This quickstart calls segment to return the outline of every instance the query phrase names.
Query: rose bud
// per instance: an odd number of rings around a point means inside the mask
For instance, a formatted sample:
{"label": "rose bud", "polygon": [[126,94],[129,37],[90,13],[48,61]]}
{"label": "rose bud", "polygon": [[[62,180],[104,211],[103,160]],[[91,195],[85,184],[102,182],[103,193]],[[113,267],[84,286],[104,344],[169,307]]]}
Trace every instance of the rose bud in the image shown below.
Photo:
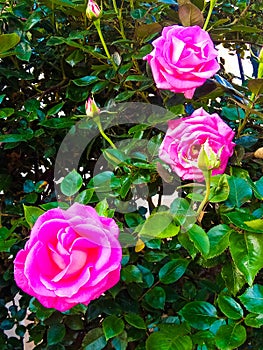
{"label": "rose bud", "polygon": [[94,20],[98,19],[101,15],[102,11],[96,2],[92,0],[89,0],[87,6],[86,11],[86,15],[89,20]]}

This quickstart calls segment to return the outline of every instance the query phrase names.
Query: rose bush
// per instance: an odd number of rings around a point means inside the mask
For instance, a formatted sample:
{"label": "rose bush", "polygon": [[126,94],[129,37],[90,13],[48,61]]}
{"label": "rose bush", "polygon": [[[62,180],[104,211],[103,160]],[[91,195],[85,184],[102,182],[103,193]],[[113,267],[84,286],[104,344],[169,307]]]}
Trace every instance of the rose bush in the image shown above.
{"label": "rose bush", "polygon": [[192,98],[196,88],[204,84],[206,80],[214,75],[218,71],[220,67],[216,59],[218,54],[208,33],[198,26],[184,27],[173,25],[164,28],[160,37],[153,41],[154,50],[143,58],[148,61],[151,68],[154,79],[157,87],[161,89],[169,90],[176,93],[184,93],[186,98]]}
{"label": "rose bush", "polygon": [[198,157],[201,149],[201,145],[208,144],[213,152],[220,158],[220,166],[212,171],[212,175],[220,174],[224,172],[229,158],[233,153],[233,150],[235,145],[232,141],[235,134],[231,128],[222,120],[218,114],[214,113],[210,115],[202,108],[195,110],[191,116],[174,120],[168,121],[168,129],[159,151],[159,155],[162,160],[170,165],[173,171],[184,180],[191,179],[198,181],[202,181],[204,179],[202,171],[197,166]]}
{"label": "rose bush", "polygon": [[78,303],[88,304],[91,300],[95,299],[118,282],[120,275],[120,263],[122,256],[122,251],[118,239],[119,229],[113,219],[99,216],[93,207],[75,203],[67,211],[59,208],[52,209],[46,212],[39,217],[32,229],[30,237],[24,249],[17,254],[14,264],[14,272],[17,285],[28,294],[36,297],[45,307],[54,308],[60,311],[68,310]]}

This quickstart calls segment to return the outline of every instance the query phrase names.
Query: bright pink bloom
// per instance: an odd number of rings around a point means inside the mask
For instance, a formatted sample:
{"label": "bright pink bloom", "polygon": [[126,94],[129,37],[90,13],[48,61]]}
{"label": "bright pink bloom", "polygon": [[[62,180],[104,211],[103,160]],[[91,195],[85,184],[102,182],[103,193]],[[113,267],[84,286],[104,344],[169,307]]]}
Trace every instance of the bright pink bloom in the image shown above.
{"label": "bright pink bloom", "polygon": [[209,34],[198,26],[186,27],[175,25],[164,28],[160,37],[153,41],[154,50],[143,58],[149,62],[157,88],[162,89],[169,90],[176,93],[184,93],[186,98],[192,98],[196,88],[204,84],[206,80],[214,75],[218,71],[220,67],[216,59],[218,53],[214,46]]}
{"label": "bright pink bloom", "polygon": [[164,139],[160,147],[159,156],[163,161],[170,165],[172,170],[180,177],[184,180],[189,179],[197,181],[203,181],[204,177],[202,172],[198,167],[198,159],[200,151],[202,145],[209,146],[213,152],[217,155],[220,161],[220,166],[212,171],[212,175],[220,174],[224,172],[229,158],[233,153],[235,144],[232,142],[234,135],[233,130],[215,113],[211,115],[206,112],[203,108],[198,108],[191,116],[174,120],[168,121],[168,129]]}
{"label": "bright pink bloom", "polygon": [[100,17],[101,13],[102,12],[100,8],[96,2],[92,0],[89,0],[87,6],[86,11],[86,15],[89,20],[94,20]]}
{"label": "bright pink bloom", "polygon": [[24,249],[18,252],[14,262],[14,272],[16,284],[25,292],[35,297],[47,308],[54,308],[60,311],[65,311],[80,303],[87,305],[90,301],[99,297],[103,293],[112,287],[120,280],[120,262],[122,258],[122,250],[118,240],[119,230],[117,225],[113,219],[99,216],[93,208],[75,202],[69,209],[63,210],[59,208],[51,209],[39,217],[32,229],[30,237]]}

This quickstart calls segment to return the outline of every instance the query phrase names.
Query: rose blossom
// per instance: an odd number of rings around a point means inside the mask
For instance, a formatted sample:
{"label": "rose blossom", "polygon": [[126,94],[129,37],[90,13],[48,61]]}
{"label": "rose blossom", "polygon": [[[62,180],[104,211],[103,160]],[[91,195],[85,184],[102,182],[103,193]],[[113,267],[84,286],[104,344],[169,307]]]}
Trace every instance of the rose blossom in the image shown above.
{"label": "rose blossom", "polygon": [[164,27],[160,37],[153,41],[154,50],[143,58],[149,62],[157,88],[169,90],[176,93],[184,93],[186,98],[192,98],[196,88],[204,84],[206,80],[214,75],[218,71],[220,67],[216,59],[218,53],[214,46],[209,34],[198,26],[187,27],[183,27],[176,25]]}
{"label": "rose blossom", "polygon": [[80,303],[87,305],[90,301],[98,297],[118,282],[120,277],[120,263],[122,256],[122,250],[118,240],[119,230],[117,225],[113,219],[99,216],[93,207],[75,203],[67,211],[59,208],[52,209],[46,212],[39,217],[32,229],[30,237],[23,250],[19,251],[14,262],[14,274],[16,283],[24,292],[35,297],[47,308],[54,308],[60,311],[65,311]]}
{"label": "rose blossom", "polygon": [[224,173],[229,157],[233,154],[233,150],[235,145],[232,141],[234,134],[233,130],[215,113],[211,115],[206,112],[203,108],[199,108],[189,117],[168,121],[168,129],[159,150],[159,157],[165,162],[169,164],[174,172],[183,179],[192,179],[198,181],[203,181],[204,177],[202,172],[197,166],[201,146],[205,144],[207,149],[208,145],[214,153],[218,156],[220,163],[217,168],[212,170],[212,175]]}

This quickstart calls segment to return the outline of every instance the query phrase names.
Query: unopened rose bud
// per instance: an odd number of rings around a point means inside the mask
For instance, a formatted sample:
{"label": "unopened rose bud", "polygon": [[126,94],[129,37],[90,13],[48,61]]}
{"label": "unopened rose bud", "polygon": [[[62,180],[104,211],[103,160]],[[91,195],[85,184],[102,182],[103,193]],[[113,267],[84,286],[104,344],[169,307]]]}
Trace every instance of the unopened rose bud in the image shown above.
{"label": "unopened rose bud", "polygon": [[85,104],[85,108],[86,114],[88,117],[93,117],[99,114],[100,112],[100,110],[94,100],[94,99],[89,97]]}
{"label": "unopened rose bud", "polygon": [[222,149],[222,147],[219,151],[218,154],[214,152],[212,148],[209,146],[209,142],[207,140],[201,147],[199,155],[197,161],[197,166],[200,170],[205,171],[216,169],[220,167],[220,157]]}
{"label": "unopened rose bud", "polygon": [[96,2],[92,0],[89,0],[87,6],[86,11],[86,15],[89,20],[94,20],[98,19],[101,15],[102,11]]}

